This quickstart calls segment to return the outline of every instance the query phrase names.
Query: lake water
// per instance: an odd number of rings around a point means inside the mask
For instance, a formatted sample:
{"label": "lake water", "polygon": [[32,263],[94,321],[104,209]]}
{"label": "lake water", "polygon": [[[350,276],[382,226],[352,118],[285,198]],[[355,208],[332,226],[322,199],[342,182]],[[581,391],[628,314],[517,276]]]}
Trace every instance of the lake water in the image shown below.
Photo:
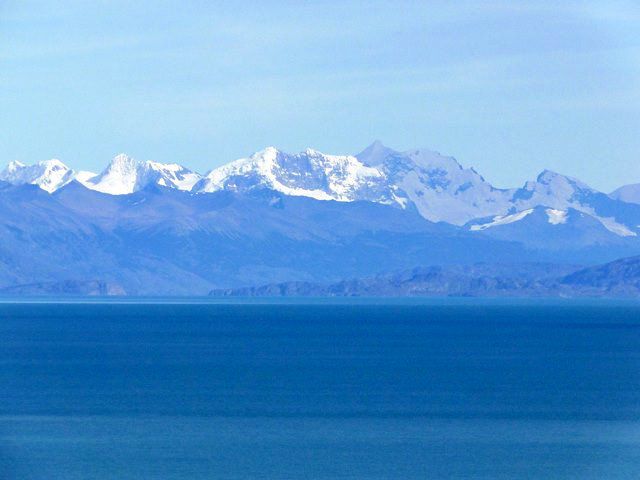
{"label": "lake water", "polygon": [[204,303],[118,304],[52,304],[42,303],[0,304],[0,478],[11,479],[294,479],[640,479],[640,307],[636,304],[443,301],[350,303],[345,301],[335,304],[212,304]]}

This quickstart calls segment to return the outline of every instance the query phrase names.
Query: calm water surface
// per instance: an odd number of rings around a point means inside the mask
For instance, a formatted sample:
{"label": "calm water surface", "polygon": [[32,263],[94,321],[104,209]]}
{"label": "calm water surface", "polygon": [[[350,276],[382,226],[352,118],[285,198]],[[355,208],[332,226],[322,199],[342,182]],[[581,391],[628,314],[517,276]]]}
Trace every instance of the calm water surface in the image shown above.
{"label": "calm water surface", "polygon": [[317,305],[145,304],[0,304],[0,478],[7,479],[300,479],[640,479],[640,306],[632,304],[510,304],[436,303],[426,304],[353,304]]}

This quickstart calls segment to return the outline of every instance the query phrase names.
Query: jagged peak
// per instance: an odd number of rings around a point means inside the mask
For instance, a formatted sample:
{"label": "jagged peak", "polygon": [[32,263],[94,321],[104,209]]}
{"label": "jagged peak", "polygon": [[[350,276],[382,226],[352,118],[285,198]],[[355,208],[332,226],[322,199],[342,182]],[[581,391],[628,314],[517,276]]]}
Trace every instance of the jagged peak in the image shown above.
{"label": "jagged peak", "polygon": [[142,163],[125,153],[119,153],[113,157],[108,166],[108,167],[122,165],[130,165]]}
{"label": "jagged peak", "polygon": [[269,146],[252,154],[248,157],[241,158],[215,168],[210,171],[206,176],[218,176],[221,172],[225,172],[240,169],[244,171],[254,167],[261,168],[272,168],[284,158],[290,161],[301,161],[306,158],[319,159],[323,160],[323,164],[327,162],[333,163],[337,160],[344,160],[358,164],[362,164],[356,156],[327,154],[313,148],[308,148],[298,153],[287,153],[273,146]]}
{"label": "jagged peak", "polygon": [[98,175],[92,177],[88,175],[79,180],[88,188],[110,194],[120,195],[132,193],[153,184],[181,190],[191,190],[196,183],[203,177],[196,173],[177,163],[166,164],[148,160],[144,161],[137,160],[125,153],[120,153],[114,157],[106,168]]}
{"label": "jagged peak", "polygon": [[97,176],[95,180],[99,180],[106,177],[131,177],[135,178],[138,174],[141,167],[146,167],[146,162],[140,161],[132,157],[125,153],[120,153],[115,155],[103,171]]}
{"label": "jagged peak", "polygon": [[302,152],[300,152],[308,156],[326,156],[326,155],[319,151],[315,149],[308,147]]}

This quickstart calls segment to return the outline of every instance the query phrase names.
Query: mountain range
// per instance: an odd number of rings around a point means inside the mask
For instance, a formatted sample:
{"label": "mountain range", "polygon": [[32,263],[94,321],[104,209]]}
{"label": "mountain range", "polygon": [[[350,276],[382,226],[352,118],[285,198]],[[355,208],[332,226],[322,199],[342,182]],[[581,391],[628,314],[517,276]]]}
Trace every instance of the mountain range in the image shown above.
{"label": "mountain range", "polygon": [[498,265],[520,265],[589,266],[640,254],[640,185],[628,185],[606,195],[573,178],[547,170],[521,187],[497,189],[472,168],[465,168],[455,159],[424,148],[400,152],[376,142],[357,155],[326,155],[311,148],[293,155],[271,147],[201,174],[180,165],[136,160],[124,154],[117,155],[101,173],[73,170],[57,159],[26,165],[14,160],[0,174],[0,290],[7,294],[56,292],[199,295],[218,289],[248,288],[280,282],[336,283],[349,278],[365,278],[418,268],[487,264]]}
{"label": "mountain range", "polygon": [[511,264],[484,264],[421,267],[364,278],[349,279],[327,284],[301,281],[284,282],[257,286],[212,290],[209,295],[219,297],[284,297],[288,296],[307,297],[385,296],[389,297],[430,296],[493,297],[640,297],[640,257],[630,257],[599,265],[585,268],[577,266],[533,263]]}

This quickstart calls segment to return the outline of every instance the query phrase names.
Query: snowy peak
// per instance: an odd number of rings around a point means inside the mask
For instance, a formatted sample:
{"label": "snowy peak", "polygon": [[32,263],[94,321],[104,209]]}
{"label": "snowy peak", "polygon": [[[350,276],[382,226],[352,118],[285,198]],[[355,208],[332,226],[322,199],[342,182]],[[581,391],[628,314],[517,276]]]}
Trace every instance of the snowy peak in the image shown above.
{"label": "snowy peak", "polygon": [[636,213],[631,212],[631,217],[626,210],[620,207],[621,203],[614,200],[590,187],[577,179],[559,174],[545,169],[534,181],[527,182],[522,188],[515,191],[511,200],[512,209],[518,211],[543,205],[553,209],[566,210],[570,208],[588,215],[596,219],[609,231],[623,237],[637,236],[636,231],[639,219]]}
{"label": "snowy peak", "polygon": [[177,164],[165,164],[149,161],[139,161],[125,154],[119,154],[114,158],[102,173],[93,177],[82,179],[78,178],[87,188],[114,195],[120,195],[129,194],[144,188],[151,184],[182,190],[191,190],[194,184],[200,180],[200,175]]}
{"label": "snowy peak", "polygon": [[44,190],[50,193],[67,184],[74,178],[75,172],[68,167],[58,159],[52,159],[50,160],[42,161],[32,165],[26,165],[18,161],[12,161],[8,165],[0,174],[0,180],[16,185],[30,184],[37,185]]}
{"label": "snowy peak", "polygon": [[211,192],[219,190],[247,191],[258,188],[268,188],[293,196],[305,196],[321,200],[349,201],[364,200],[386,203],[392,202],[393,194],[388,187],[385,176],[379,169],[365,165],[354,156],[344,155],[327,155],[310,148],[297,154],[290,154],[280,151],[274,147],[268,147],[247,158],[240,159],[212,170],[203,181],[196,186],[198,192]]}
{"label": "snowy peak", "polygon": [[585,184],[574,178],[570,177],[548,170],[545,170],[538,175],[535,181],[527,181],[524,186],[514,191],[511,201],[513,208],[520,210],[537,206],[542,205],[557,209],[566,209],[570,207],[585,211],[588,213],[593,213],[584,201],[597,192]]}
{"label": "snowy peak", "polygon": [[572,195],[578,192],[591,192],[596,191],[582,182],[572,177],[566,176],[549,170],[545,170],[540,173],[535,182],[537,186],[546,187],[546,190],[557,194]]}
{"label": "snowy peak", "polygon": [[120,154],[115,156],[102,173],[84,182],[84,185],[94,190],[115,195],[126,194],[131,193],[145,186],[145,173],[144,162],[140,162],[132,158],[125,154]]}
{"label": "snowy peak", "polygon": [[144,163],[138,161],[124,153],[122,153],[115,156],[111,161],[105,170],[111,174],[122,175],[124,176],[137,174],[136,173],[138,169]]}
{"label": "snowy peak", "polygon": [[193,187],[202,177],[199,173],[194,172],[179,164],[165,164],[149,161],[147,161],[147,167],[157,174],[156,183],[162,186],[183,190],[190,191]]}
{"label": "snowy peak", "polygon": [[[395,187],[399,198],[404,199],[404,204],[413,204],[424,218],[436,222],[442,221],[458,225],[463,225],[472,219],[508,211],[510,191],[496,189],[474,170],[470,168],[464,168],[455,158],[442,155],[434,151],[423,149],[389,153],[387,148],[386,155],[382,162],[381,168]],[[371,150],[380,149],[374,145]]]}

